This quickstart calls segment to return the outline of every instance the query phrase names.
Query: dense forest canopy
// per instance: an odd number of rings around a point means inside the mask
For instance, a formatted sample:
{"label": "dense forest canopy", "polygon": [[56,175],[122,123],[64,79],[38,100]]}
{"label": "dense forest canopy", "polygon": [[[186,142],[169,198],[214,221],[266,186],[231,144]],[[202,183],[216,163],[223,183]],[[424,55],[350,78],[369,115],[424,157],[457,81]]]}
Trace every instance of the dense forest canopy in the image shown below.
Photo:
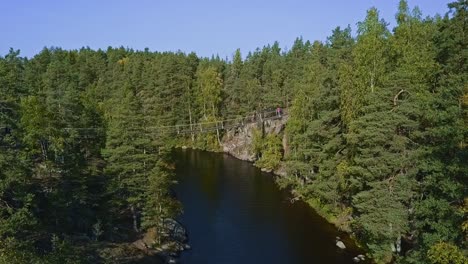
{"label": "dense forest canopy", "polygon": [[397,26],[390,30],[376,8],[370,8],[354,36],[349,28],[336,28],[326,42],[310,42],[298,37],[290,50],[282,51],[277,42],[251,52],[243,59],[240,50],[236,50],[232,59],[202,58],[193,53],[136,51],[124,48],[65,50],[58,48],[45,48],[33,58],[22,58],[19,51],[12,49],[0,61],[0,263],[75,263],[96,261],[83,257],[104,243],[126,241],[125,233],[136,234],[153,229],[155,234],[163,233],[163,219],[176,216],[181,208],[169,191],[173,181],[170,148],[189,141],[194,147],[217,150],[219,135],[212,133],[186,139],[160,127],[231,118],[271,107],[288,107],[289,119],[286,127],[289,149],[285,152],[275,151],[271,159],[280,159],[286,166],[289,176],[278,179],[279,184],[291,188],[294,195],[308,202],[322,215],[342,229],[351,232],[377,263],[466,263],[467,232],[468,120],[468,1],[460,0],[449,4],[446,16],[424,17],[417,7],[412,9],[402,0],[396,14]]}

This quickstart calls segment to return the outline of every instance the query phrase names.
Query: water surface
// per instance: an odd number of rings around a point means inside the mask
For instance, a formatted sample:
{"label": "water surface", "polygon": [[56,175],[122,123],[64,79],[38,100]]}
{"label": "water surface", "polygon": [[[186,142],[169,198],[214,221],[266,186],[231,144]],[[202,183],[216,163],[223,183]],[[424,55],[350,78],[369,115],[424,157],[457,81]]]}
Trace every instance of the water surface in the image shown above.
{"label": "water surface", "polygon": [[334,227],[326,222],[310,208],[302,202],[291,203],[288,193],[279,190],[275,184],[271,174],[264,173],[250,163],[238,160],[225,154],[212,153],[195,150],[177,150],[175,154],[177,179],[179,183],[175,186],[175,191],[184,208],[184,212],[178,219],[187,228],[192,249],[181,254],[181,262],[185,264],[223,264],[276,263],[281,264],[294,263],[353,263],[352,258],[360,253],[355,249],[339,250],[335,244],[335,236],[343,236]]}

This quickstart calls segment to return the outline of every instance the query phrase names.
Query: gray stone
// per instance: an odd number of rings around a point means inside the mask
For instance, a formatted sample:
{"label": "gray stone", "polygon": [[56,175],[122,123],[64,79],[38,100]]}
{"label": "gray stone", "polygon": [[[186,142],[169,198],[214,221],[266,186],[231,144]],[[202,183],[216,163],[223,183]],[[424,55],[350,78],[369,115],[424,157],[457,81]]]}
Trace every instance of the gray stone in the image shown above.
{"label": "gray stone", "polygon": [[[253,135],[254,131],[262,129],[261,123],[246,123],[241,129],[237,128],[226,129],[224,135],[221,141],[221,146],[224,152],[229,154],[241,160],[253,162],[257,160],[257,158],[254,152],[251,147],[253,139]],[[286,116],[281,119],[271,120],[266,120],[264,128],[266,134],[275,134],[277,135],[283,131],[288,118]]]}
{"label": "gray stone", "polygon": [[166,262],[169,264],[174,264],[178,263],[178,260],[175,258],[170,257],[168,258],[167,258]]}
{"label": "gray stone", "polygon": [[336,246],[340,248],[341,249],[346,249],[346,248],[345,244],[341,241],[337,241],[336,244]]}
{"label": "gray stone", "polygon": [[169,233],[169,236],[173,239],[177,241],[182,243],[186,241],[187,239],[187,234],[185,229],[180,223],[173,219],[167,218],[168,219],[164,219],[164,224]]}

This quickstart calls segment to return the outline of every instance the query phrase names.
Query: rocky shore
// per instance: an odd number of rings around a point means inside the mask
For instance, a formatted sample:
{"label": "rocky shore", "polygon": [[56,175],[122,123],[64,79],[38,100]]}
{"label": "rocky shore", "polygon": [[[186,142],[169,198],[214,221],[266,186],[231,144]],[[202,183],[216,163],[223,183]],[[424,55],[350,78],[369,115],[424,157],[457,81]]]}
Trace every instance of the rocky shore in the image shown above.
{"label": "rocky shore", "polygon": [[159,235],[162,237],[163,242],[157,246],[156,245],[154,229],[150,229],[141,239],[139,239],[132,243],[133,246],[142,251],[147,255],[154,257],[154,262],[157,259],[162,263],[172,264],[179,263],[178,259],[181,252],[186,250],[190,250],[191,248],[188,243],[188,237],[186,229],[177,221],[173,219],[165,219],[164,222],[167,231]]}

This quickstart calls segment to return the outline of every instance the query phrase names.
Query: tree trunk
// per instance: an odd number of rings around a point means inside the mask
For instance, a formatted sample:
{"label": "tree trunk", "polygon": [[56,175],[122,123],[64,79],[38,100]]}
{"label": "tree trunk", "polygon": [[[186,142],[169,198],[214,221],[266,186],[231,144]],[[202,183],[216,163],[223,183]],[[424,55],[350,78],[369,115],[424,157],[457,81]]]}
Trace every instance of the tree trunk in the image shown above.
{"label": "tree trunk", "polygon": [[220,135],[217,121],[216,123],[216,125],[217,139],[220,146],[221,146]]}
{"label": "tree trunk", "polygon": [[217,138],[219,145],[221,145],[220,136],[218,125],[216,118],[216,115],[215,106],[213,102],[212,107],[212,113],[216,123],[216,128]]}
{"label": "tree trunk", "polygon": [[371,73],[371,91],[373,94],[374,90],[374,86],[376,75],[375,77],[376,73],[376,59],[374,54],[373,65],[373,67]]}
{"label": "tree trunk", "polygon": [[135,232],[139,232],[139,230],[137,220],[137,216],[136,211],[134,205],[131,205],[130,209],[131,209],[133,221],[133,227],[135,231]]}
{"label": "tree trunk", "polygon": [[205,121],[207,119],[206,110],[206,103],[204,103],[203,106],[203,110]]}
{"label": "tree trunk", "polygon": [[48,160],[47,145],[46,146],[47,142],[46,140],[40,140],[41,149],[43,160],[43,161],[47,161]]}
{"label": "tree trunk", "polygon": [[194,136],[192,124],[192,118],[191,107],[189,103],[189,119],[190,125],[191,137],[193,143],[194,141]]}

